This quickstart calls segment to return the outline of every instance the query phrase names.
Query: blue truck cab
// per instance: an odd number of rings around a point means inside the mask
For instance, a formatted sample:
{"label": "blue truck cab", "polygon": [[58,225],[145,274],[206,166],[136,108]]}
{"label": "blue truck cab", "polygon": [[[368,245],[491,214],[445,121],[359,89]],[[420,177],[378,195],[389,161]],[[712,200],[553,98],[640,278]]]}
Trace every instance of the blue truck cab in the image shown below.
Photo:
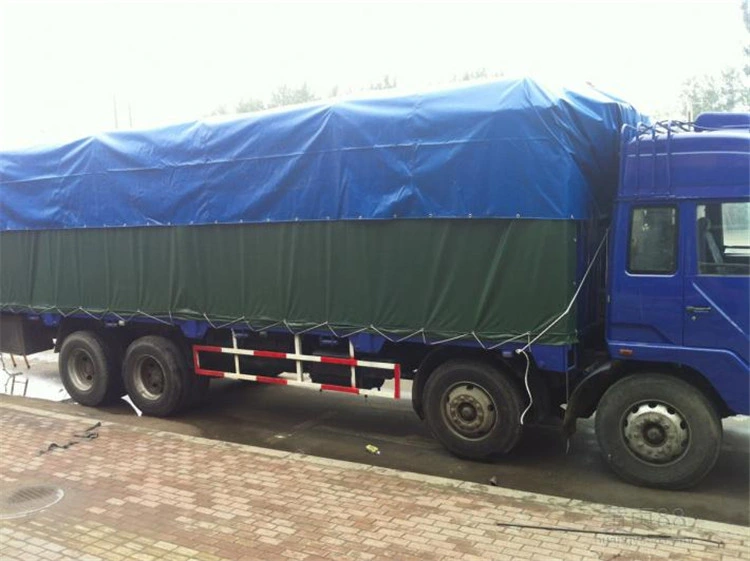
{"label": "blue truck cab", "polygon": [[606,339],[610,361],[579,386],[580,391],[597,385],[602,395],[596,407],[597,435],[607,461],[618,474],[636,483],[676,489],[692,485],[713,467],[721,444],[721,417],[750,413],[749,321],[750,317],[750,114],[707,113],[699,116],[694,124],[668,123],[623,129],[620,181],[613,217],[609,248]]}

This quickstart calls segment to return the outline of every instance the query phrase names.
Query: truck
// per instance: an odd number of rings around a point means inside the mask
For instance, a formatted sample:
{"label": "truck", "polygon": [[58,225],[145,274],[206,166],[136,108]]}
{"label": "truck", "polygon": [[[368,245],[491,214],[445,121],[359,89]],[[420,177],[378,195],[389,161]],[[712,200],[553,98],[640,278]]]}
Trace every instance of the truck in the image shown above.
{"label": "truck", "polygon": [[628,103],[588,86],[576,89],[553,88],[524,79],[496,81],[446,90],[319,103],[141,131],[112,131],[62,144],[0,152],[0,351],[20,356],[55,349],[62,383],[75,402],[94,408],[126,395],[146,415],[169,416],[196,405],[207,395],[210,379],[222,378],[402,400],[402,382],[409,380],[413,409],[450,453],[469,459],[497,458],[514,450],[526,426],[554,424],[570,435],[579,419],[594,416],[597,439],[607,464],[629,483],[677,490],[696,485],[713,467],[721,450],[722,418],[750,412],[748,337],[750,250],[750,114],[706,112],[692,122],[651,122]]}

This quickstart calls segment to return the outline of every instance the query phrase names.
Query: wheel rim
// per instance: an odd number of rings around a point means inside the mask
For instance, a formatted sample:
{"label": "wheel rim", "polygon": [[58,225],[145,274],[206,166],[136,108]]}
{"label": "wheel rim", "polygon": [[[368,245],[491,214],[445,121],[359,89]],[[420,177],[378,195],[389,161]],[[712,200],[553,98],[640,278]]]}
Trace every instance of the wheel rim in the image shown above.
{"label": "wheel rim", "polygon": [[465,383],[452,385],[444,394],[442,413],[447,426],[459,437],[469,440],[478,440],[487,436],[492,430],[497,422],[497,407],[489,393],[483,388],[475,384]]}
{"label": "wheel rim", "polygon": [[149,400],[156,400],[164,393],[165,385],[165,379],[164,370],[161,365],[154,357],[148,355],[140,358],[135,364],[134,375],[133,379],[136,391],[142,397]]}
{"label": "wheel rim", "polygon": [[87,392],[91,391],[94,385],[96,370],[93,358],[86,350],[80,348],[72,351],[68,359],[67,367],[69,380],[76,389],[81,392]]}
{"label": "wheel rim", "polygon": [[630,408],[623,417],[622,428],[622,434],[629,450],[639,459],[648,463],[663,465],[677,461],[687,452],[690,442],[690,431],[689,426],[683,415],[674,407],[667,403],[650,401],[636,404]]}

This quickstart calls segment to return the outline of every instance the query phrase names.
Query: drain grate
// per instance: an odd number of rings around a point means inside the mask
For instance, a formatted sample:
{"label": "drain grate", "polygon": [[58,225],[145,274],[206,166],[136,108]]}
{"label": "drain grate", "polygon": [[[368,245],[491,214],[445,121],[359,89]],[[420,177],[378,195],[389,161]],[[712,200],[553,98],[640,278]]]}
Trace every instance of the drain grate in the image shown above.
{"label": "drain grate", "polygon": [[60,501],[64,495],[64,491],[58,487],[47,485],[36,485],[10,489],[0,493],[0,519],[8,519],[20,517],[33,513],[53,505]]}

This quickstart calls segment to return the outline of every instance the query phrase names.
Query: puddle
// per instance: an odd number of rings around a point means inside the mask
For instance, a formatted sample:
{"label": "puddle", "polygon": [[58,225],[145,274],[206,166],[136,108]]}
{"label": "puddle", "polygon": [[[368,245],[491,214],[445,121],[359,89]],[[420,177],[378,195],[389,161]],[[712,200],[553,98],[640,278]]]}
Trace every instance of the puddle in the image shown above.
{"label": "puddle", "polygon": [[[8,354],[3,355],[6,371],[0,370],[0,393],[7,395],[23,396],[25,391],[25,397],[38,398],[57,402],[71,400],[70,396],[65,390],[59,378],[57,359],[58,355],[50,351],[28,356],[29,367],[28,370],[22,357],[15,357],[16,366],[14,367]],[[20,373],[11,377],[8,373]]]}

